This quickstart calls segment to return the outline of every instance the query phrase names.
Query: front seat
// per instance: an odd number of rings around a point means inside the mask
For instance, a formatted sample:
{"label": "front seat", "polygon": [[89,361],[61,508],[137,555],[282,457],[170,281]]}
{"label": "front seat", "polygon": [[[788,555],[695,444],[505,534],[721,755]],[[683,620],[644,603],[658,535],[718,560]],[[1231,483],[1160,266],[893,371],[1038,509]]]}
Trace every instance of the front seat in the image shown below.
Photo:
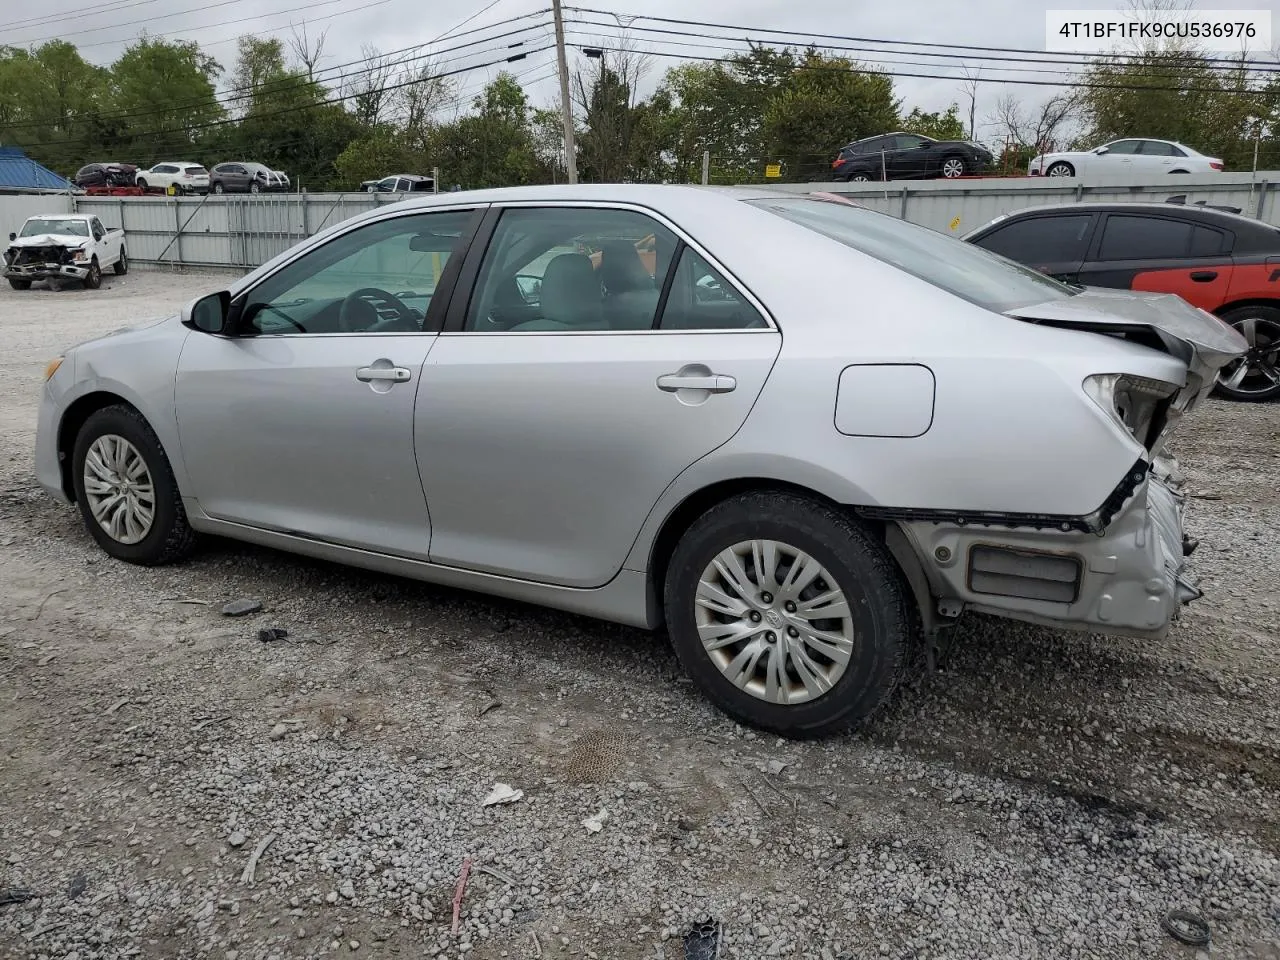
{"label": "front seat", "polygon": [[535,331],[540,330],[604,329],[602,310],[600,282],[588,257],[582,254],[566,253],[552,259],[545,269],[540,290],[540,305],[541,319],[518,324],[510,329]]}

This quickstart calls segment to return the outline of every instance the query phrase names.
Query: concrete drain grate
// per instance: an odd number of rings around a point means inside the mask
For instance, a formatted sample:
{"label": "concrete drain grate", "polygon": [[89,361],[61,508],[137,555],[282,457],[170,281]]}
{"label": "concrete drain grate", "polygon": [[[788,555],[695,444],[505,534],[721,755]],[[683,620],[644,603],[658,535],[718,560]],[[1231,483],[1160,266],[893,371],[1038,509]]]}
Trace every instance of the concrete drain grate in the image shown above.
{"label": "concrete drain grate", "polygon": [[709,919],[696,925],[684,935],[684,960],[718,960],[720,953],[722,927],[718,921]]}

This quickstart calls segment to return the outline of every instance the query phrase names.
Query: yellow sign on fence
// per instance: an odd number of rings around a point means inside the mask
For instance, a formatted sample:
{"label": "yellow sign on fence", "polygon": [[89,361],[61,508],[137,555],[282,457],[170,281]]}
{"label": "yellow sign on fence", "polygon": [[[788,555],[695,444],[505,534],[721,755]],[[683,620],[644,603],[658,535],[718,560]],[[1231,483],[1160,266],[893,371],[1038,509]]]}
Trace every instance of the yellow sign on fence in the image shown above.
{"label": "yellow sign on fence", "polygon": [[768,178],[781,178],[781,164],[767,164],[765,171],[765,176]]}
{"label": "yellow sign on fence", "polygon": [[957,215],[950,223],[950,230],[953,231],[957,230],[961,222],[961,218]]}

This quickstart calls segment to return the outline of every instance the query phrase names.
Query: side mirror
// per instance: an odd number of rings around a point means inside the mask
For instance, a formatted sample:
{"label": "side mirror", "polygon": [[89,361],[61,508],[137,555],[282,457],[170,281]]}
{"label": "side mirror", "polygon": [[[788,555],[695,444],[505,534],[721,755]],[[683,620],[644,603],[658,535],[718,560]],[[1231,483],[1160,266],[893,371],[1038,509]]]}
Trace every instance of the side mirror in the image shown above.
{"label": "side mirror", "polygon": [[14,242],[17,238],[16,232],[9,232],[9,240]]}
{"label": "side mirror", "polygon": [[220,291],[192,301],[183,307],[181,313],[181,322],[189,328],[211,334],[221,334],[225,332],[230,311],[230,292]]}
{"label": "side mirror", "polygon": [[1109,147],[1104,146],[1102,147],[1096,148],[1093,152],[1098,155],[1102,155],[1109,152]]}

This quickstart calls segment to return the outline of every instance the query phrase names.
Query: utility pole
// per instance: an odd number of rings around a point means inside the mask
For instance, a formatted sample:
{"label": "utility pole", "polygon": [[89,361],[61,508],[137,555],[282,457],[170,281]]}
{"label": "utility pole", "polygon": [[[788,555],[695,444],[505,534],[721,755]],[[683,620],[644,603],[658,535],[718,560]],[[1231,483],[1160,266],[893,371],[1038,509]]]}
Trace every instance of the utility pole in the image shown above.
{"label": "utility pole", "polygon": [[561,108],[566,169],[569,184],[577,184],[576,149],[574,134],[563,21],[561,7],[561,0],[552,0],[552,5],[555,31],[560,90],[562,103]]}

